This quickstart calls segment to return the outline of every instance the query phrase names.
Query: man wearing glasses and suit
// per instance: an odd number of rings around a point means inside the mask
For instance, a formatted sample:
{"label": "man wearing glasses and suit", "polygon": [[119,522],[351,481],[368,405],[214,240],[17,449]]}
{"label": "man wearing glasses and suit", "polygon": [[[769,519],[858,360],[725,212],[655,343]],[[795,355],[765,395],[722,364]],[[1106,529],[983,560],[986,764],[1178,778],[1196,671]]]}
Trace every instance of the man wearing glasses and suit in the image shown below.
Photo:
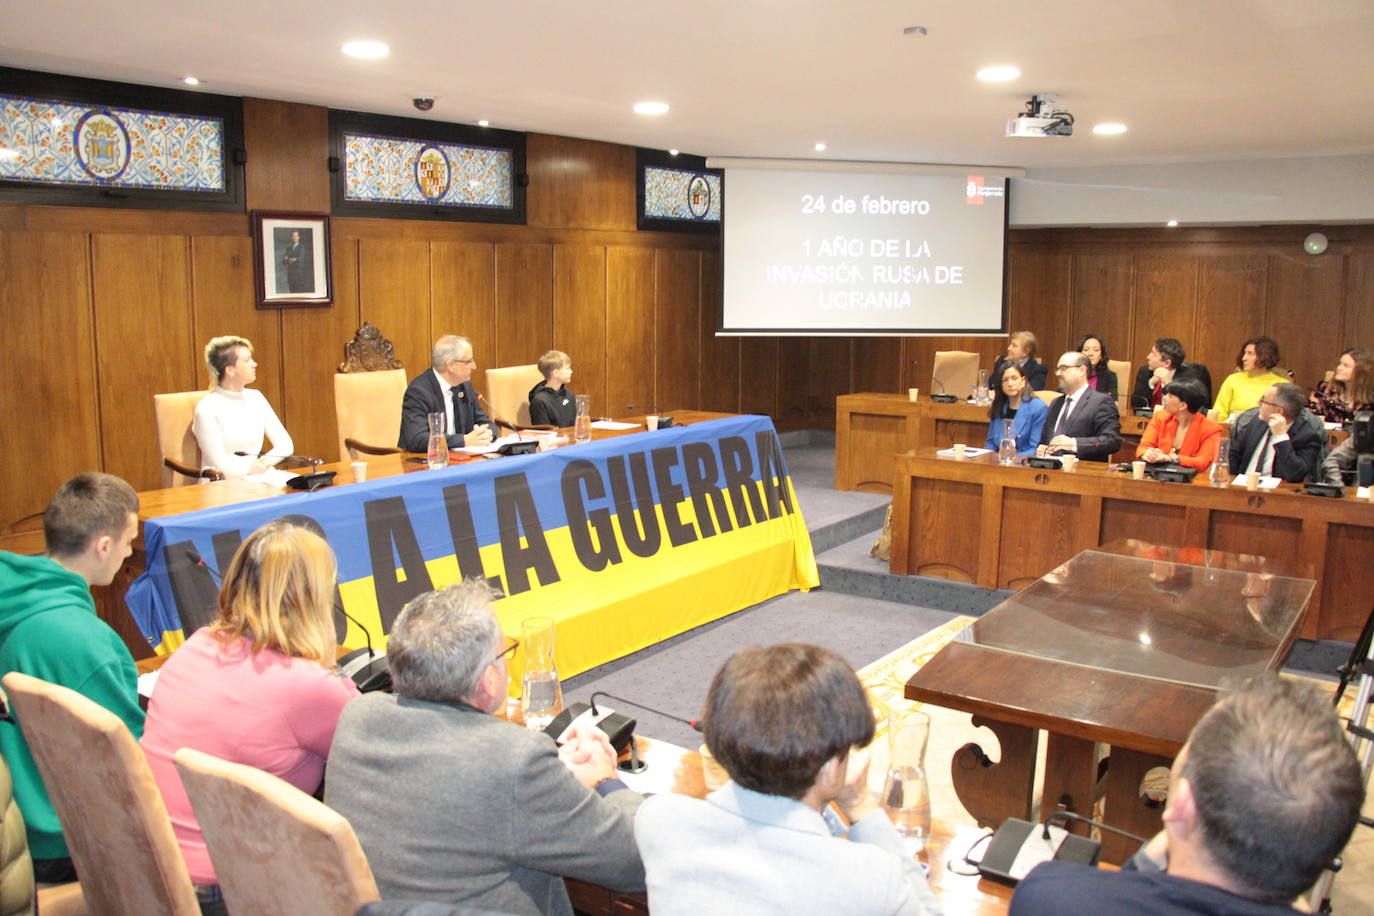
{"label": "man wearing glasses and suit", "polygon": [[1071,350],[1060,356],[1056,369],[1062,395],[1050,405],[1037,454],[1042,456],[1073,453],[1081,460],[1106,462],[1121,446],[1120,417],[1116,402],[1108,395],[1088,386],[1090,362],[1084,354]]}
{"label": "man wearing glasses and suit", "polygon": [[470,379],[476,364],[471,343],[467,338],[455,335],[445,335],[436,342],[432,351],[432,368],[420,374],[410,382],[404,395],[398,447],[409,452],[427,452],[429,435],[428,414],[441,413],[445,415],[448,448],[489,445],[492,439],[490,420],[479,404]]}

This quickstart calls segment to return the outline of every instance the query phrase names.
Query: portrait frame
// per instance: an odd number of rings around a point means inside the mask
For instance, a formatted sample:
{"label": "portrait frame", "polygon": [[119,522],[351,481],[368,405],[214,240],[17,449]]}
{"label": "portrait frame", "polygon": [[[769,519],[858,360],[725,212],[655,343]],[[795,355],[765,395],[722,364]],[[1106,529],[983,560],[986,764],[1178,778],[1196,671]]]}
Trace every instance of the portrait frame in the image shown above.
{"label": "portrait frame", "polygon": [[253,210],[252,215],[255,285],[258,308],[324,307],[333,303],[333,293],[329,214],[313,212],[271,211]]}

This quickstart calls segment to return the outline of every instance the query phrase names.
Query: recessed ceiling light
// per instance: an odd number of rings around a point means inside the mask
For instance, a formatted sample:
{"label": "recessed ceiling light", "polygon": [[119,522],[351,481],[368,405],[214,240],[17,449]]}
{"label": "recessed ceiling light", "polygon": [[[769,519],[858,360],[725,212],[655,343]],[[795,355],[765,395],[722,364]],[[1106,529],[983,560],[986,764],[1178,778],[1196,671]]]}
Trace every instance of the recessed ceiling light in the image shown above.
{"label": "recessed ceiling light", "polygon": [[344,44],[341,49],[345,55],[357,58],[371,59],[382,58],[389,55],[389,46],[383,42],[370,40],[362,40],[358,41],[351,41]]}
{"label": "recessed ceiling light", "polygon": [[1096,124],[1093,128],[1093,133],[1103,135],[1112,135],[1125,133],[1127,129],[1126,125],[1118,123],[1109,123]]}
{"label": "recessed ceiling light", "polygon": [[186,85],[195,86],[199,85],[201,81],[197,78],[193,76],[187,76],[182,80]]}
{"label": "recessed ceiling light", "polygon": [[669,111],[670,107],[668,103],[656,101],[643,101],[633,105],[633,110],[637,113],[643,115],[662,115]]}
{"label": "recessed ceiling light", "polygon": [[822,142],[817,142],[814,146],[814,150],[817,152],[822,152],[827,149],[827,145]]}
{"label": "recessed ceiling light", "polygon": [[1022,74],[1018,68],[1008,65],[992,65],[980,69],[976,75],[978,79],[993,82],[1014,80]]}
{"label": "recessed ceiling light", "polygon": [[490,124],[489,120],[485,119],[482,119],[477,122],[479,127],[488,127]]}
{"label": "recessed ceiling light", "polygon": [[905,35],[917,37],[923,37],[928,34],[928,30],[926,27],[918,25],[914,25],[903,28],[903,34]]}
{"label": "recessed ceiling light", "polygon": [[669,152],[670,156],[675,156],[679,155],[679,149],[670,149]]}
{"label": "recessed ceiling light", "polygon": [[1166,226],[1171,228],[1180,225],[1176,219],[1171,219],[1167,221]]}

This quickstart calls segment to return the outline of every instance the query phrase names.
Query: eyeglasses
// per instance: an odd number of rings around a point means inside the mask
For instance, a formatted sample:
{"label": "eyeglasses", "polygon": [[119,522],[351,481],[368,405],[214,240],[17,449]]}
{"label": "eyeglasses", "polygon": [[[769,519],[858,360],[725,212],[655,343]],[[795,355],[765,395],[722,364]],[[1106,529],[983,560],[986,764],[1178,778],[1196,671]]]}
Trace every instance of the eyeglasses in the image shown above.
{"label": "eyeglasses", "polygon": [[1276,409],[1280,409],[1280,405],[1275,402],[1265,399],[1261,399],[1259,403],[1263,405],[1269,406]]}
{"label": "eyeglasses", "polygon": [[474,366],[477,364],[475,358],[467,358],[465,359],[457,359],[452,361],[462,363]]}
{"label": "eyeglasses", "polygon": [[520,644],[519,639],[512,639],[511,644],[495,656],[492,660],[491,664],[495,664],[499,661],[514,653]]}
{"label": "eyeglasses", "polygon": [[1061,365],[1056,365],[1056,372],[1061,373],[1077,368],[1081,368],[1080,366],[1074,365]]}

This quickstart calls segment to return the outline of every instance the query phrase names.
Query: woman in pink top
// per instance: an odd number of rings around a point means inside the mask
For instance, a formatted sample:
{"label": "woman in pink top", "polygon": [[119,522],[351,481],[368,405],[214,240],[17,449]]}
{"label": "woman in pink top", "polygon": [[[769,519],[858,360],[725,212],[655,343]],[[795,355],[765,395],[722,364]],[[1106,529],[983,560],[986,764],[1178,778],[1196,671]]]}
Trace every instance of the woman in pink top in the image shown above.
{"label": "woman in pink top", "polygon": [[318,789],[338,718],[345,704],[359,694],[353,683],[332,670],[337,649],[332,617],[337,561],[325,540],[308,530],[277,520],[255,531],[238,549],[223,580],[218,620],[193,634],[161,670],[150,704],[141,744],[166,805],[204,914],[225,913],[214,869],[193,811],[171,757],[179,748],[191,747],[231,761],[258,767],[310,793]]}

